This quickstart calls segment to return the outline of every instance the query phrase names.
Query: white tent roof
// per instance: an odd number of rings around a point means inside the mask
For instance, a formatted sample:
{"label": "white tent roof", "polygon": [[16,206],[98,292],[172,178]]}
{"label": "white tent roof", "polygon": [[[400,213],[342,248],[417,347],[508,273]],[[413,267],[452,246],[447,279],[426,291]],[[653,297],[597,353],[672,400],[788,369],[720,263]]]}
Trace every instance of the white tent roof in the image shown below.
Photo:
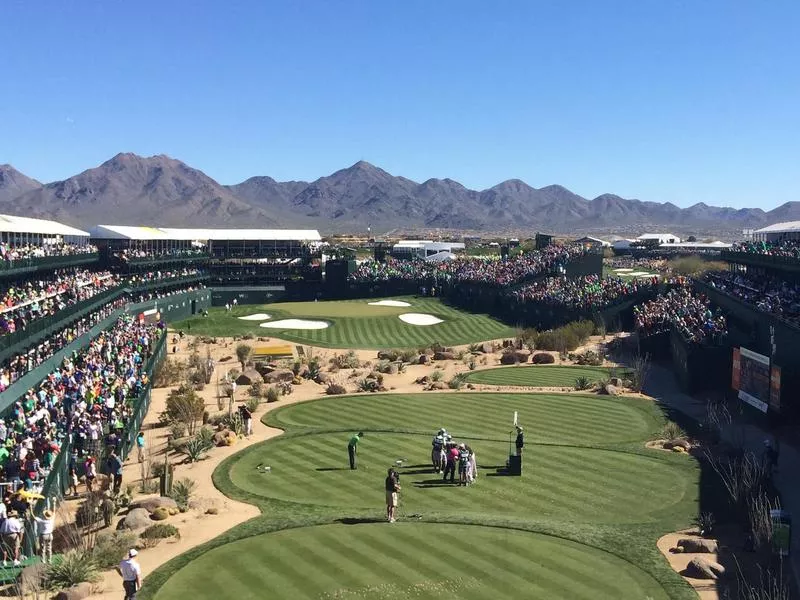
{"label": "white tent roof", "polygon": [[91,229],[91,237],[99,239],[161,240],[253,240],[276,241],[321,241],[321,236],[317,230],[282,230],[260,229],[199,229],[177,228],[159,228],[135,226],[99,225]]}
{"label": "white tent roof", "polygon": [[0,232],[17,233],[27,233],[47,235],[74,236],[88,237],[89,233],[54,221],[34,218],[5,215],[0,215]]}
{"label": "white tent roof", "polygon": [[783,233],[796,232],[800,231],[800,221],[791,221],[789,222],[783,222],[774,224],[754,231],[753,233]]}
{"label": "white tent roof", "polygon": [[697,242],[667,243],[660,244],[659,247],[668,249],[672,248],[677,249],[681,248],[716,249],[727,249],[732,247],[732,244],[727,243],[720,241],[714,241],[709,243]]}
{"label": "white tent roof", "polygon": [[649,233],[641,235],[636,239],[641,240],[660,239],[665,238],[678,238],[674,234],[668,233]]}

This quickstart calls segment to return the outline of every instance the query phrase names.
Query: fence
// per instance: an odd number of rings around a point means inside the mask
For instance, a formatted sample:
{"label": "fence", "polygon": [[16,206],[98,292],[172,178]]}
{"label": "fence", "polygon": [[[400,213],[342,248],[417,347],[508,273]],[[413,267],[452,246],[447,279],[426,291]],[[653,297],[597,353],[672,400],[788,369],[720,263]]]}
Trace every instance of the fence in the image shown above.
{"label": "fence", "polygon": [[777,270],[796,272],[800,272],[800,258],[783,256],[776,256],[730,250],[723,250],[720,256],[722,260],[737,264],[743,264]]}
{"label": "fence", "polygon": [[92,263],[98,261],[99,257],[99,253],[90,253],[86,254],[79,254],[58,256],[40,257],[36,257],[6,261],[7,260],[0,260],[0,276],[14,275],[41,270],[74,266]]}

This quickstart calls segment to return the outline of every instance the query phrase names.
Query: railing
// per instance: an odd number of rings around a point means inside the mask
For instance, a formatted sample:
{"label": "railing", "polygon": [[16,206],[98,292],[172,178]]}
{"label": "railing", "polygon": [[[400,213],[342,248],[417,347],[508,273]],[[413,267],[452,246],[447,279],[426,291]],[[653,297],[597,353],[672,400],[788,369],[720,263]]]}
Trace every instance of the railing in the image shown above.
{"label": "railing", "polygon": [[0,260],[0,276],[5,275],[10,275],[39,270],[44,269],[56,268],[86,264],[99,261],[99,253],[88,253],[86,254],[60,255],[56,256],[35,257],[13,260]]}
{"label": "railing", "polygon": [[720,256],[723,260],[738,264],[744,264],[773,269],[781,269],[796,270],[800,271],[800,258],[783,256],[777,256],[731,250],[723,250]]}
{"label": "railing", "polygon": [[710,285],[704,281],[695,280],[694,285],[695,289],[704,293],[717,304],[722,304],[714,295],[718,295],[723,297],[730,302],[732,302],[746,310],[752,311],[761,314],[782,324],[800,334],[800,324],[791,321],[775,313],[763,310],[757,306],[742,299],[726,291]]}
{"label": "railing", "polygon": [[67,307],[48,317],[39,318],[32,321],[22,330],[0,336],[0,361],[4,351],[22,342],[35,343],[34,337],[38,338],[45,337],[64,327],[65,322],[75,320],[107,303],[123,293],[123,288],[119,286],[105,291]]}
{"label": "railing", "polygon": [[138,258],[119,259],[119,263],[123,266],[136,266],[161,264],[177,262],[198,261],[210,260],[210,254],[206,253],[201,254],[187,255],[158,256]]}
{"label": "railing", "polygon": [[166,279],[152,280],[129,288],[126,290],[133,294],[139,293],[147,291],[172,285],[179,285],[205,281],[209,279],[210,275],[206,274],[201,274],[189,276]]}

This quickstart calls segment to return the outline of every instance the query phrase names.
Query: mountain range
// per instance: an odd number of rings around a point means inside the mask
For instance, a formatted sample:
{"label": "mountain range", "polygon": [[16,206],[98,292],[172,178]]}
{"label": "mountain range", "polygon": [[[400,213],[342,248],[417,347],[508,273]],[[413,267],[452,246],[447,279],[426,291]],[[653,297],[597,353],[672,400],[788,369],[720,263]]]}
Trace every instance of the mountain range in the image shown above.
{"label": "mountain range", "polygon": [[672,203],[657,203],[604,194],[593,199],[584,198],[557,184],[536,189],[515,178],[481,191],[472,190],[451,179],[430,179],[422,183],[392,174],[363,161],[312,182],[297,181],[279,182],[267,176],[257,176],[227,187],[182,162],[163,155],[145,157],[123,152],[98,166],[64,180],[43,184],[6,165],[0,165],[0,213],[53,219],[84,228],[97,224],[216,227],[315,227],[324,233],[365,231],[368,225],[375,232],[443,229],[482,232],[624,233],[654,228],[713,235],[718,238],[749,228],[787,220],[800,220],[800,202],[788,202],[768,212],[757,208],[737,209],[696,204],[683,210]]}

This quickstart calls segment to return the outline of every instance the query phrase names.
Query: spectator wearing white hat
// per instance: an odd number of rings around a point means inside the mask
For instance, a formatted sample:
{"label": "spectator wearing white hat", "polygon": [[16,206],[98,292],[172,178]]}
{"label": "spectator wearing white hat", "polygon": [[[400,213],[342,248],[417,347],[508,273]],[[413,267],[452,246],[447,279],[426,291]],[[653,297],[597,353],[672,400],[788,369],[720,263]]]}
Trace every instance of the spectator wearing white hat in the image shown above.
{"label": "spectator wearing white hat", "polygon": [[121,561],[118,570],[123,580],[123,585],[125,593],[125,600],[136,600],[137,591],[141,588],[141,568],[136,559],[138,553],[136,549],[130,549],[127,558]]}
{"label": "spectator wearing white hat", "polygon": [[52,549],[54,526],[55,521],[53,512],[49,510],[45,510],[42,517],[35,517],[36,524],[40,547],[40,554],[43,565],[52,562]]}

